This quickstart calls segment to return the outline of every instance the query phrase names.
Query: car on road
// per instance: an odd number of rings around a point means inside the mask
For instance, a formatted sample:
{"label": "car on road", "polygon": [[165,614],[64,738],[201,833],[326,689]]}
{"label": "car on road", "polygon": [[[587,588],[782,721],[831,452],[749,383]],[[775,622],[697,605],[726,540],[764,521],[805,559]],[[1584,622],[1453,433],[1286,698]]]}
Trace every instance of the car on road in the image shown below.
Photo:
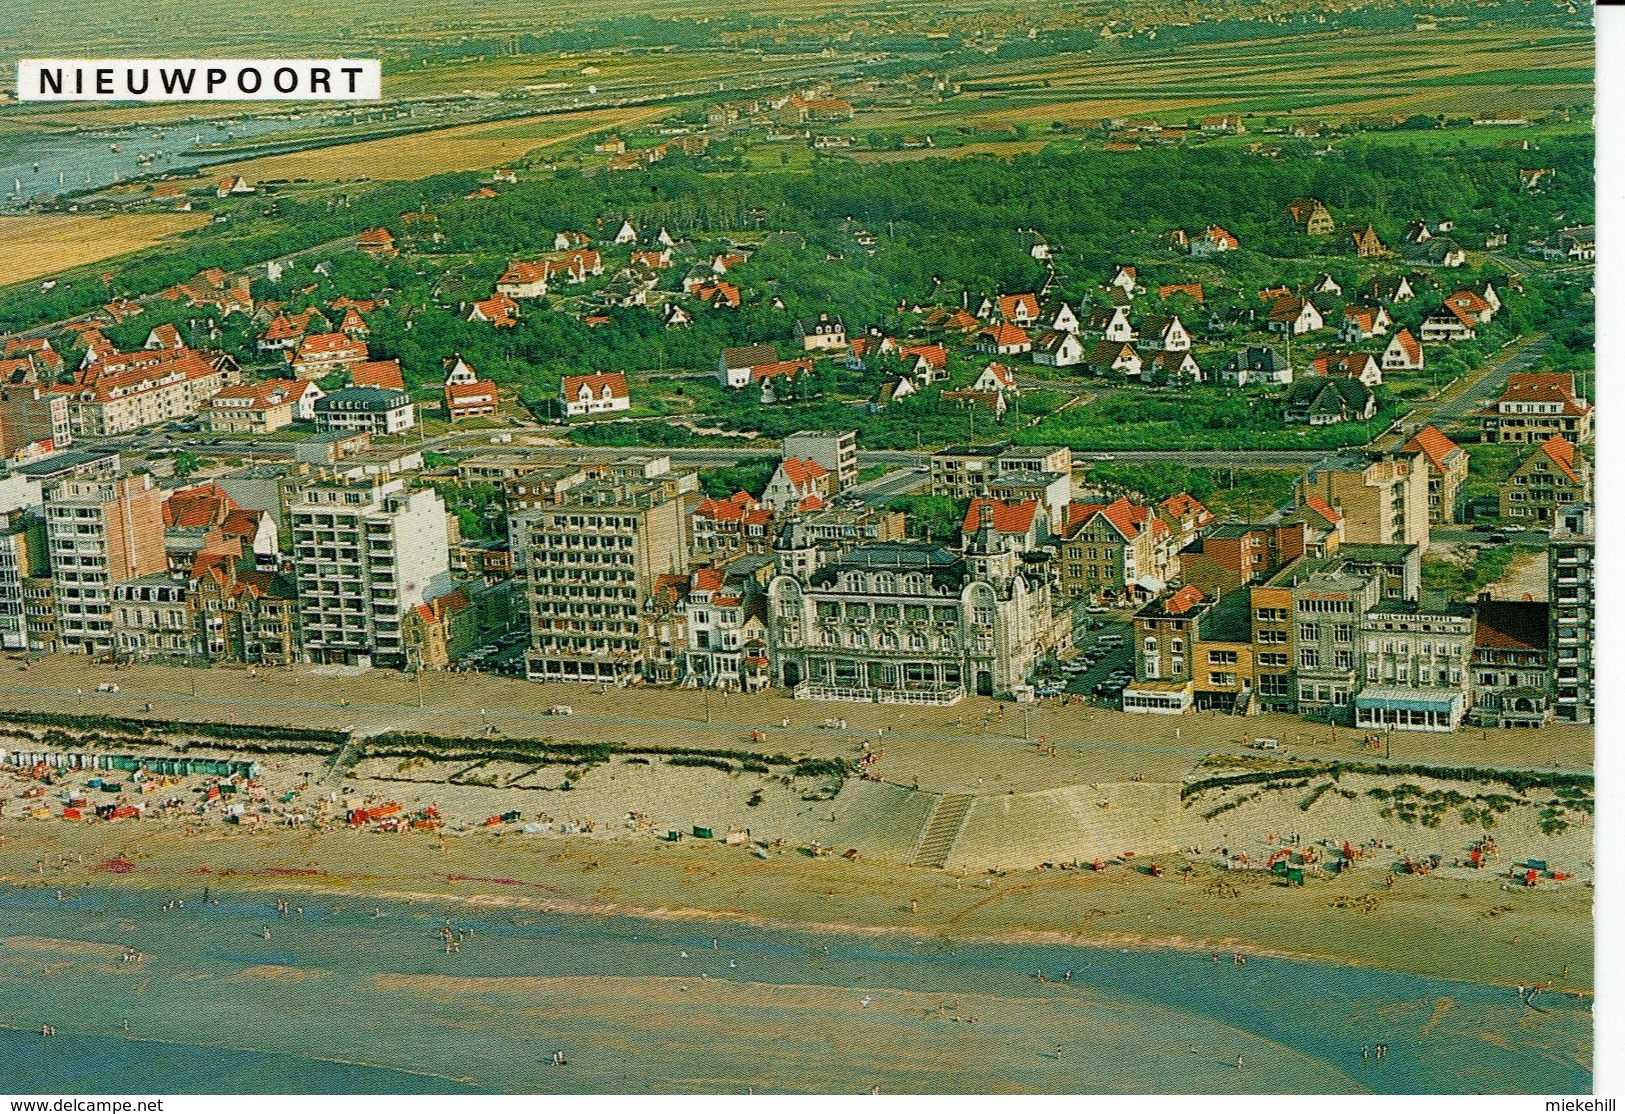
{"label": "car on road", "polygon": [[1060,669],[1064,674],[1074,675],[1088,672],[1091,667],[1091,663],[1080,660],[1074,660],[1063,664]]}
{"label": "car on road", "polygon": [[1505,533],[1496,533],[1489,536],[1488,541],[1491,544],[1507,544],[1510,540]]}
{"label": "car on road", "polygon": [[1055,683],[1047,683],[1038,687],[1035,691],[1035,695],[1041,697],[1053,697],[1062,695],[1065,690],[1063,686]]}
{"label": "car on road", "polygon": [[1508,534],[1525,532],[1527,528],[1522,525],[1513,523],[1503,526],[1501,532]]}
{"label": "car on road", "polygon": [[1103,615],[1108,613],[1109,609],[1103,605],[1095,604],[1087,606],[1085,610],[1087,615]]}

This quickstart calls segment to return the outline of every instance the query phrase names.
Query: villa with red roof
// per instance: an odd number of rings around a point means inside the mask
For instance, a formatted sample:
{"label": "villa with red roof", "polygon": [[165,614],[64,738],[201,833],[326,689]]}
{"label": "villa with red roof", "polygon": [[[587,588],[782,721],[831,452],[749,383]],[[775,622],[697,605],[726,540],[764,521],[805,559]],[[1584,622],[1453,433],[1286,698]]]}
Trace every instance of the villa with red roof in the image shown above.
{"label": "villa with red roof", "polygon": [[1590,440],[1593,406],[1576,394],[1574,376],[1566,373],[1512,373],[1499,398],[1480,412],[1484,441],[1488,443],[1536,443],[1556,433],[1575,445]]}
{"label": "villa with red roof", "polygon": [[1124,496],[1107,503],[1070,503],[1067,508],[1062,535],[1060,570],[1063,587],[1069,595],[1085,598],[1122,599],[1135,594],[1155,594],[1165,587],[1172,561],[1174,533],[1169,524],[1149,507],[1132,503]]}
{"label": "villa with red roof", "polygon": [[1030,352],[1033,347],[1031,337],[1024,329],[1012,323],[1000,321],[978,332],[975,342],[975,351],[992,355],[1016,355]]}
{"label": "villa with red roof", "polygon": [[471,303],[468,309],[466,320],[473,322],[486,322],[497,328],[509,328],[517,326],[518,304],[514,299],[503,293],[497,291],[492,298]]}
{"label": "villa with red roof", "polygon": [[544,261],[514,261],[509,263],[506,269],[497,281],[495,288],[497,292],[514,299],[532,299],[541,297],[547,294],[549,265]]}
{"label": "villa with red roof", "polygon": [[269,433],[301,420],[312,420],[314,403],[324,394],[314,382],[291,379],[273,379],[234,384],[221,390],[210,399],[204,415],[208,430],[215,433]]}
{"label": "villa with red roof", "polygon": [[401,363],[397,357],[389,360],[365,360],[355,364],[349,369],[350,385],[358,387],[374,387],[401,390],[406,389]]}
{"label": "villa with red roof", "polygon": [[968,539],[982,528],[984,506],[990,513],[987,525],[996,536],[997,541],[1007,545],[1013,542],[1016,549],[1022,552],[1036,550],[1047,543],[1049,536],[1049,524],[1048,515],[1041,500],[1025,500],[1010,502],[980,495],[971,500],[961,527],[962,535]]}
{"label": "villa with red roof", "polygon": [[469,364],[458,354],[443,361],[446,371],[443,386],[445,411],[449,420],[453,422],[471,417],[492,417],[497,412],[497,389],[493,382],[480,379]]}
{"label": "villa with red roof", "polygon": [[298,379],[318,379],[332,373],[348,371],[350,367],[369,358],[367,344],[342,334],[334,332],[308,335],[301,339],[291,360],[291,367]]}
{"label": "villa with red roof", "polygon": [[566,417],[579,417],[630,410],[632,405],[629,390],[624,373],[618,371],[579,376],[563,376],[561,380],[560,398]]}
{"label": "villa with red roof", "polygon": [[1382,354],[1381,367],[1383,371],[1410,370],[1421,370],[1424,366],[1424,349],[1407,328],[1402,327],[1392,335]]}

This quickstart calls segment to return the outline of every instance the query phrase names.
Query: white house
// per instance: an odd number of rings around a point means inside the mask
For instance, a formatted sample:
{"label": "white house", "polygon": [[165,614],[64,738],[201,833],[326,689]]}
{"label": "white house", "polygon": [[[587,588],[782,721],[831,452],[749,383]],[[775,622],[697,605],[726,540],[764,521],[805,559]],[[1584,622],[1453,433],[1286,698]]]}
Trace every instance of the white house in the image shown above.
{"label": "white house", "polygon": [[582,376],[565,376],[561,378],[560,399],[567,417],[575,417],[629,410],[632,404],[624,372],[604,372]]}
{"label": "white house", "polygon": [[623,245],[635,243],[637,239],[637,232],[628,220],[624,220],[613,238],[613,243],[617,245]]}
{"label": "white house", "polygon": [[1032,348],[1032,358],[1034,363],[1047,366],[1060,367],[1072,366],[1082,362],[1085,354],[1084,346],[1075,333],[1055,330],[1051,330],[1041,336]]}
{"label": "white house", "polygon": [[1020,393],[1014,370],[1001,363],[989,363],[971,387],[974,392],[994,392],[1014,395]]}
{"label": "white house", "polygon": [[1424,353],[1421,345],[1412,335],[1407,328],[1400,328],[1390,339],[1382,355],[1381,366],[1384,371],[1399,370],[1421,370],[1424,365]]}
{"label": "white house", "polygon": [[1189,352],[1192,339],[1177,315],[1150,315],[1143,320],[1138,334],[1144,347],[1157,351],[1174,352]]}

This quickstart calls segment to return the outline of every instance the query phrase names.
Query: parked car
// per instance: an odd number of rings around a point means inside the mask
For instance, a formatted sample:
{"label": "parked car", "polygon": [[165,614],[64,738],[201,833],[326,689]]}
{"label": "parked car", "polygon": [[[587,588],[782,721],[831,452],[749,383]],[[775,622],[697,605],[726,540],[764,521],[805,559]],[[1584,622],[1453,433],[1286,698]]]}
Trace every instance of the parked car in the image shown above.
{"label": "parked car", "polygon": [[1108,613],[1109,609],[1102,605],[1094,604],[1088,606],[1085,610],[1087,615],[1103,615]]}

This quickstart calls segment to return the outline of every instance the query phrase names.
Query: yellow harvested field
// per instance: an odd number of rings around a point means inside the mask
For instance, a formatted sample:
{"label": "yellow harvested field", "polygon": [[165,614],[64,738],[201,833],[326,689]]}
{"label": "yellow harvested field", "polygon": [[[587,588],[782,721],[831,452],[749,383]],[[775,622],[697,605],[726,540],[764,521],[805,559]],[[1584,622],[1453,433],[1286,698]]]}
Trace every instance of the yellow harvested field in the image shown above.
{"label": "yellow harvested field", "polygon": [[524,123],[527,134],[518,136],[520,121],[506,120],[464,125],[420,133],[245,160],[216,166],[206,173],[211,179],[237,173],[258,181],[303,180],[320,182],[365,179],[414,179],[440,173],[487,168],[518,160],[530,151],[566,142],[609,128],[629,128],[670,111],[660,107],[637,107],[557,114]]}
{"label": "yellow harvested field", "polygon": [[850,157],[858,163],[876,163],[906,161],[927,158],[962,158],[982,154],[989,154],[1007,157],[1042,150],[1051,140],[1039,140],[991,141],[967,143],[956,147],[938,148],[920,148],[897,151],[865,151],[853,153]]}
{"label": "yellow harvested field", "polygon": [[149,214],[84,215],[64,214],[0,217],[0,240],[8,249],[0,256],[0,286],[55,274],[74,267],[148,248],[166,237],[204,224],[209,218],[202,213],[157,213]]}

